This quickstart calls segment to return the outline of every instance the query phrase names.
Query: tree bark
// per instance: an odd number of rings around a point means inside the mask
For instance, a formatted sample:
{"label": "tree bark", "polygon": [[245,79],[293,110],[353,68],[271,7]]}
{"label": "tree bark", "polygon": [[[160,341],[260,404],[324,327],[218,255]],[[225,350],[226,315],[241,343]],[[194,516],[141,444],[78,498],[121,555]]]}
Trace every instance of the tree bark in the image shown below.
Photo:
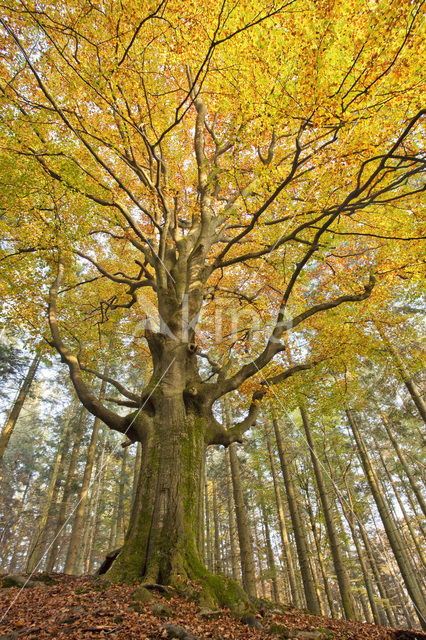
{"label": "tree bark", "polygon": [[214,557],[215,557],[214,568],[215,572],[217,573],[221,572],[222,568],[221,551],[220,545],[219,524],[216,483],[213,481],[213,512],[214,534],[214,552],[215,550]]}
{"label": "tree bark", "polygon": [[82,407],[80,414],[76,430],[74,436],[74,441],[68,469],[61,500],[57,521],[54,530],[53,540],[49,550],[45,567],[47,572],[52,572],[55,566],[58,555],[60,544],[60,537],[66,521],[66,516],[68,503],[74,479],[84,425],[85,410]]}
{"label": "tree bark", "polygon": [[[368,560],[370,566],[373,574],[376,585],[380,595],[387,620],[390,626],[395,627],[396,623],[395,616],[391,604],[390,598],[386,588],[383,582],[373,549],[372,549],[370,541],[364,527],[361,522],[358,521],[358,529],[361,536]],[[378,612],[381,619],[381,624],[386,626],[386,621],[384,618],[380,607],[378,607]]]}
{"label": "tree bark", "polygon": [[379,480],[369,458],[366,446],[362,438],[355,418],[351,410],[346,410],[346,414],[355,439],[363,468],[374,499],[376,504],[391,547],[400,570],[405,585],[416,610],[422,628],[426,630],[426,602],[420,585],[417,579],[409,558],[406,553],[402,539],[387,504],[382,491]]}
{"label": "tree bark", "polygon": [[[259,491],[258,500],[262,516],[264,533],[265,534],[266,554],[268,564],[268,568],[271,579],[272,588],[271,590],[273,599],[276,603],[280,601],[277,577],[277,572],[271,540],[268,516],[264,499],[262,494]],[[262,481],[259,470],[258,473],[258,483],[260,488],[262,484]]]}
{"label": "tree bark", "polygon": [[426,517],[426,502],[419,487],[418,486],[412,474],[405,456],[400,447],[396,439],[388,419],[378,407],[380,417],[390,441],[398,457],[402,467],[406,475],[423,513]]}
{"label": "tree bark", "polygon": [[238,553],[239,555],[237,532],[235,517],[235,509],[233,496],[230,454],[229,448],[225,449],[226,469],[227,491],[229,527],[230,546],[231,554],[231,566],[233,579],[240,583],[241,578],[238,560]]}
{"label": "tree bark", "polygon": [[13,431],[34,378],[42,356],[36,355],[33,360],[30,366],[8,417],[0,435],[0,464],[1,462]]}
{"label": "tree bark", "polygon": [[312,433],[310,424],[306,410],[302,403],[299,408],[309,449],[321,502],[335,570],[340,593],[346,618],[350,620],[355,620],[356,616],[355,605],[353,597],[348,573],[346,569],[345,562],[339,538],[334,521],[331,507],[321,467]]}
{"label": "tree bark", "polygon": [[240,551],[242,581],[243,587],[250,597],[256,597],[257,593],[256,586],[255,567],[253,549],[251,541],[249,525],[243,495],[239,462],[235,448],[235,444],[231,444],[229,448],[234,498]]}
{"label": "tree bark", "polygon": [[306,502],[310,520],[312,532],[314,537],[315,545],[323,582],[331,617],[337,617],[337,613],[335,607],[333,598],[330,587],[321,546],[311,502],[309,496],[309,491],[307,486],[306,491]]}
{"label": "tree bark", "polygon": [[48,522],[49,514],[55,494],[55,490],[58,491],[57,482],[62,464],[64,460],[64,452],[69,436],[69,432],[71,419],[68,419],[63,427],[54,465],[52,469],[39,520],[37,524],[36,531],[29,552],[27,562],[26,571],[31,574],[39,568],[43,555],[45,543],[46,526]]}
{"label": "tree bark", "polygon": [[398,489],[395,484],[394,480],[382,453],[379,447],[379,443],[374,439],[382,465],[391,488],[403,515],[405,523],[407,527],[417,552],[421,563],[423,567],[423,569],[426,568],[426,561],[424,553],[417,536],[413,528],[403,502],[400,497]]}
{"label": "tree bark", "polygon": [[206,537],[206,546],[205,550],[206,556],[206,565],[211,572],[213,569],[212,555],[211,534],[210,506],[209,499],[209,486],[206,478],[204,489],[205,515]]}
{"label": "tree bark", "polygon": [[309,547],[306,532],[298,506],[295,489],[292,481],[291,474],[277,419],[273,419],[273,423],[282,472],[286,489],[287,497],[293,528],[304,590],[308,609],[314,614],[321,615],[320,603],[316,591],[309,560]]}
{"label": "tree bark", "polygon": [[[86,462],[83,478],[72,528],[70,541],[64,569],[64,573],[73,575],[77,570],[78,555],[81,538],[81,533],[92,473],[98,436],[101,423],[100,418],[96,417],[94,421],[92,433],[87,453]],[[99,396],[99,402],[102,402],[105,395],[106,385],[106,381],[102,380]],[[108,377],[109,367],[107,363],[103,374]]]}
{"label": "tree bark", "polygon": [[419,413],[425,424],[426,424],[426,404],[421,395],[419,390],[406,369],[405,365],[400,355],[384,332],[380,325],[376,324],[377,329],[399,373],[401,378],[407,389]]}
{"label": "tree bark", "polygon": [[265,435],[271,471],[274,486],[275,498],[277,507],[279,527],[284,557],[286,565],[292,601],[296,608],[301,608],[302,604],[299,597],[293,561],[285,518],[284,508],[277,476],[274,457],[271,444],[271,439],[268,427],[269,426],[265,425]]}

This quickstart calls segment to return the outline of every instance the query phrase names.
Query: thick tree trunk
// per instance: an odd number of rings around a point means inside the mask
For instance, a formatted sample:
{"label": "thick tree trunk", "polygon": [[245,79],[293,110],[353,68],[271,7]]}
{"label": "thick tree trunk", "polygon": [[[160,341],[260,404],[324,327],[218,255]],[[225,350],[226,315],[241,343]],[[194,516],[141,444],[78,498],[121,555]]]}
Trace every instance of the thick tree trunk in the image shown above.
{"label": "thick tree trunk", "polygon": [[0,462],[2,461],[5,451],[21,411],[24,403],[29,391],[39,364],[41,357],[36,355],[29,368],[9,415],[0,435]]}
{"label": "thick tree trunk", "polygon": [[415,607],[418,618],[423,629],[426,629],[426,602],[420,585],[417,579],[409,558],[406,552],[404,543],[399,532],[385,499],[376,473],[371,463],[366,446],[362,438],[356,421],[351,410],[346,411],[348,420],[355,438],[362,465],[369,485],[378,509],[385,530],[391,547],[400,570],[405,585]]}
{"label": "thick tree trunk", "polygon": [[[97,416],[94,421],[91,439],[88,448],[85,469],[74,519],[73,522],[71,536],[65,564],[64,573],[69,574],[74,574],[77,570],[78,555],[81,539],[82,529],[85,510],[88,498],[88,494],[95,456],[96,447],[101,421]],[[106,386],[105,380],[103,380],[101,386],[99,397],[100,402],[102,402],[105,394]],[[109,365],[105,366],[104,375],[108,377]]]}
{"label": "thick tree trunk", "polygon": [[344,610],[346,618],[352,620],[356,619],[355,605],[351,589],[349,576],[346,569],[345,562],[338,534],[336,528],[320,462],[317,454],[316,447],[312,434],[311,427],[305,407],[301,404],[299,408],[308,445],[322,507],[333,560],[334,567]]}
{"label": "thick tree trunk", "polygon": [[122,549],[109,572],[109,577],[129,580],[144,577],[147,581],[166,584],[181,578],[201,576],[204,572],[199,556],[198,535],[201,493],[201,476],[203,472],[206,446],[203,421],[194,413],[186,412],[183,400],[172,393],[163,395],[162,400],[157,407],[153,428],[145,429],[142,444],[142,467],[129,527]]}
{"label": "thick tree trunk", "polygon": [[309,559],[309,547],[306,532],[298,506],[295,489],[292,480],[288,463],[277,419],[273,419],[273,423],[282,472],[286,489],[287,497],[293,528],[303,585],[308,609],[314,614],[321,615],[321,609],[319,599],[316,591]]}

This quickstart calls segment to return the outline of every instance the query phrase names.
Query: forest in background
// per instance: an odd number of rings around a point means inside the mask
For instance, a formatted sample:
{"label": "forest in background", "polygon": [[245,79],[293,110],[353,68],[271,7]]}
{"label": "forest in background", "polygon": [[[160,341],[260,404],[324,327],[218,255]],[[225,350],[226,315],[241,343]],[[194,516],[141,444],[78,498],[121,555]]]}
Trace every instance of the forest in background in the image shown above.
{"label": "forest in background", "polygon": [[290,604],[315,614],[426,630],[424,521],[425,505],[424,211],[424,1],[256,0],[155,1],[85,0],[7,0],[0,18],[0,168],[1,436],[1,568],[4,573],[62,572],[68,575],[93,573],[102,562],[107,584],[153,584],[165,589],[195,584],[200,606],[227,607],[238,619],[259,597]]}
{"label": "forest in background", "polygon": [[[371,343],[345,371],[345,388],[341,388],[333,370],[307,376],[270,399],[242,446],[213,447],[208,454],[204,490],[203,557],[210,570],[223,573],[242,583],[241,569],[253,575],[257,597],[307,608],[300,563],[308,564],[308,577],[312,579],[322,615],[345,618],[324,513],[328,509],[348,573],[358,620],[402,628],[419,627],[418,616],[404,586],[383,519],[384,512],[396,534],[405,561],[424,589],[426,574],[424,541],[425,531],[424,402],[418,390],[424,388],[422,310],[407,303],[394,310],[393,320],[397,322],[386,345],[377,332],[370,336]],[[141,463],[140,445],[121,447],[128,442],[85,413],[73,394],[63,370],[53,361],[36,362],[22,346],[22,337],[4,326],[2,333],[1,364],[2,417],[5,423],[29,374],[34,376],[1,464],[1,573],[27,572],[31,553],[37,552],[31,570],[83,574],[96,572],[108,553],[123,545],[137,475]],[[69,565],[69,550],[72,536],[78,551]],[[400,338],[395,352],[391,341],[397,327]],[[321,500],[317,473],[326,494],[326,504]],[[300,406],[304,407],[309,432],[304,430]],[[296,526],[303,541],[301,549],[295,543]],[[377,483],[373,490],[368,476],[373,473]],[[349,419],[344,408],[349,402],[352,415]],[[74,528],[79,506],[81,523]],[[350,418],[359,430],[356,440]],[[313,469],[312,453],[320,469]],[[297,521],[291,511],[300,513]]]}

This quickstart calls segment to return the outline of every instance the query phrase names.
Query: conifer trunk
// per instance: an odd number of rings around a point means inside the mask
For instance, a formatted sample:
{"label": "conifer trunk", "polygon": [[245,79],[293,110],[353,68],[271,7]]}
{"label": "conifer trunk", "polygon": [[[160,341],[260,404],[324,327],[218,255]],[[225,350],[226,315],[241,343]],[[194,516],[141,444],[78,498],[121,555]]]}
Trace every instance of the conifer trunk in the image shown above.
{"label": "conifer trunk", "polygon": [[[272,594],[274,602],[280,602],[277,578],[277,573],[271,539],[268,516],[263,496],[259,492],[258,500],[261,512],[265,537],[266,550],[266,554],[269,572],[271,576],[272,589]],[[259,470],[258,473],[257,471],[259,487],[262,485],[262,481]]]}
{"label": "conifer trunk", "polygon": [[235,448],[235,443],[229,446],[230,459],[236,516],[240,551],[242,581],[243,587],[250,597],[256,597],[257,593],[256,586],[255,567],[253,549],[250,537],[250,530],[243,495],[239,462]]}
{"label": "conifer trunk", "polygon": [[415,607],[418,618],[423,629],[426,629],[426,602],[422,590],[406,552],[404,543],[401,537],[383,494],[378,477],[371,463],[366,446],[362,438],[355,418],[351,410],[347,410],[346,414],[355,439],[363,468],[377,507],[391,547],[400,570],[405,585]]}
{"label": "conifer trunk", "polygon": [[315,545],[325,592],[327,599],[331,617],[337,617],[336,611],[331,591],[326,569],[323,554],[322,552],[313,510],[309,497],[309,492],[307,487],[306,490],[306,503],[310,520],[312,532],[314,537]]}
{"label": "conifer trunk", "polygon": [[[64,569],[64,573],[69,574],[73,574],[77,572],[78,555],[81,539],[84,515],[87,502],[90,483],[95,457],[96,446],[101,422],[97,416],[94,421],[92,433],[87,453],[86,462],[83,478],[79,494],[77,506],[73,522],[71,536]],[[100,387],[99,399],[101,403],[105,395],[106,385],[105,379],[103,380]],[[104,375],[107,376],[109,371],[109,365],[107,364],[104,371]]]}
{"label": "conifer trunk", "polygon": [[319,599],[316,591],[309,559],[309,547],[305,528],[302,520],[297,501],[295,489],[291,478],[291,474],[280,431],[277,420],[273,418],[273,424],[281,466],[293,528],[303,585],[308,609],[314,614],[321,615],[321,611]]}
{"label": "conifer trunk", "polygon": [[240,572],[238,562],[238,546],[237,531],[235,517],[235,510],[233,496],[231,467],[229,447],[225,450],[226,468],[227,492],[229,527],[230,546],[231,554],[231,567],[233,579],[240,583]]}
{"label": "conifer trunk", "polygon": [[50,475],[48,487],[45,495],[39,520],[37,524],[36,531],[30,547],[27,562],[26,571],[31,574],[40,567],[46,541],[46,529],[53,500],[58,489],[58,481],[60,472],[64,459],[64,454],[69,437],[69,433],[71,420],[69,418],[63,427],[54,464]]}
{"label": "conifer trunk", "polygon": [[45,568],[47,572],[52,572],[55,566],[58,555],[60,544],[61,534],[65,524],[68,503],[74,479],[84,425],[84,418],[85,414],[84,409],[81,409],[79,418],[76,430],[74,436],[74,441],[66,477],[59,509],[58,517],[54,531],[53,539],[48,554]]}
{"label": "conifer trunk", "polygon": [[400,375],[401,379],[405,385],[419,413],[425,424],[426,424],[426,404],[420,393],[419,389],[409,374],[403,361],[400,355],[382,329],[379,325],[376,325],[379,333]]}
{"label": "conifer trunk", "polygon": [[353,598],[349,577],[346,569],[345,562],[339,538],[334,521],[320,462],[317,454],[316,447],[312,434],[311,427],[305,407],[301,404],[299,408],[309,449],[324,516],[335,571],[344,610],[346,618],[350,620],[356,620],[355,604]]}
{"label": "conifer trunk", "polygon": [[390,441],[398,457],[402,467],[406,475],[423,513],[426,517],[426,502],[419,487],[418,486],[412,474],[405,456],[400,447],[396,439],[388,419],[383,412],[379,410],[380,417]]}
{"label": "conifer trunk", "polygon": [[214,539],[215,543],[214,545],[215,555],[214,569],[216,573],[219,573],[222,569],[221,553],[220,544],[219,523],[216,482],[213,482],[213,510],[214,532]]}
{"label": "conifer trunk", "polygon": [[285,560],[290,588],[291,596],[293,603],[296,608],[301,608],[302,604],[299,597],[293,561],[285,518],[284,508],[277,476],[274,457],[271,444],[271,439],[268,427],[266,425],[265,430],[266,441],[270,464],[271,473],[274,486],[275,497],[277,508],[279,526],[284,558]]}
{"label": "conifer trunk", "polygon": [[1,463],[7,446],[29,391],[41,359],[41,356],[36,355],[33,360],[30,366],[8,417],[0,435],[0,463]]}

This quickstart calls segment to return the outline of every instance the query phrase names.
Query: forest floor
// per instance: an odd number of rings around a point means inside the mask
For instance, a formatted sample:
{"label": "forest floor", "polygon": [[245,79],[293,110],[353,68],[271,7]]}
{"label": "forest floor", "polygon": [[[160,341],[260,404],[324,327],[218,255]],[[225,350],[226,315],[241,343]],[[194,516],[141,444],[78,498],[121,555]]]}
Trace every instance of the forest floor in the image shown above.
{"label": "forest floor", "polygon": [[[26,587],[10,586],[11,581],[3,579],[0,595],[0,640],[43,639],[62,639],[72,640],[110,638],[114,640],[163,640],[171,637],[186,640],[273,640],[285,638],[296,638],[307,640],[426,640],[426,633],[394,629],[367,624],[314,616],[291,608],[280,611],[274,609],[247,618],[246,623],[234,618],[229,611],[224,609],[213,612],[205,609],[181,595],[171,593],[165,594],[155,590],[149,592],[130,586],[108,584],[94,577],[73,577],[55,574],[40,574],[33,577]],[[16,581],[25,582],[26,578],[21,575]]]}

